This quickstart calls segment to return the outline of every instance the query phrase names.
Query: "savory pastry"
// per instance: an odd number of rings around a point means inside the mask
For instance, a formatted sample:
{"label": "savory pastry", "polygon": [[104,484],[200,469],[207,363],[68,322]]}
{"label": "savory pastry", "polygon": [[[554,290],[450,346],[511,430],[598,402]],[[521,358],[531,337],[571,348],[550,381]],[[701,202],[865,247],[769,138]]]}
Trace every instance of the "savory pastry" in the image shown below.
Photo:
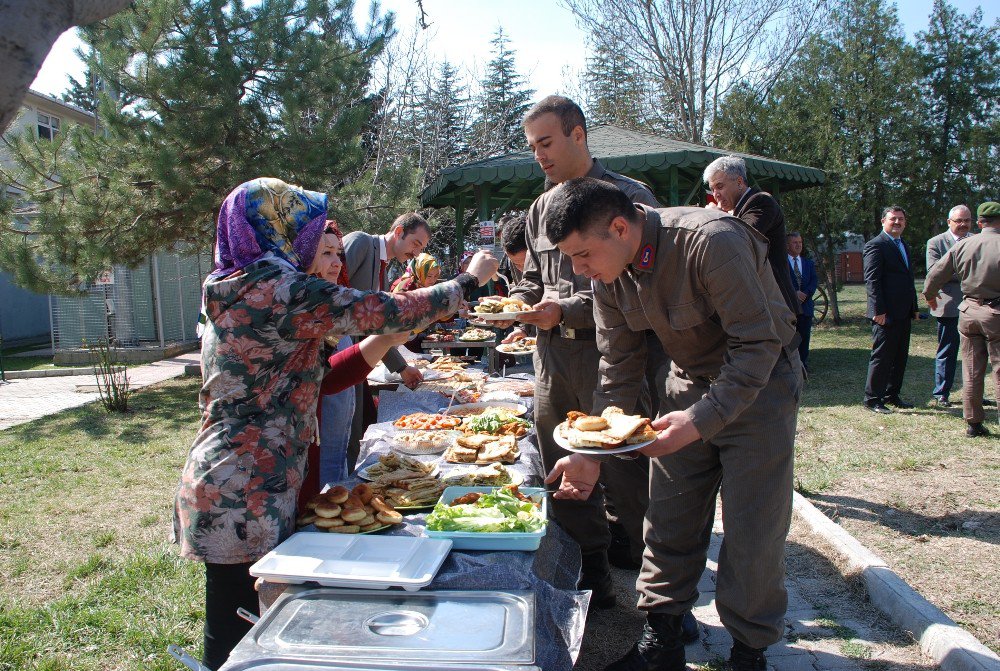
{"label": "savory pastry", "polygon": [[376,520],[383,524],[398,524],[402,522],[402,515],[398,512],[394,510],[389,510],[385,511],[379,511],[376,515]]}
{"label": "savory pastry", "polygon": [[345,502],[349,495],[349,491],[345,486],[337,485],[328,490],[325,494],[325,496],[330,503],[341,504]]}
{"label": "savory pastry", "polygon": [[323,518],[336,518],[341,515],[342,509],[340,505],[326,502],[319,502],[314,509],[316,516]]}
{"label": "savory pastry", "polygon": [[341,515],[342,519],[347,522],[356,523],[364,519],[368,516],[362,507],[345,507]]}
{"label": "savory pastry", "polygon": [[356,534],[360,532],[360,527],[356,525],[346,525],[345,525],[328,528],[327,531],[337,533],[352,534]]}
{"label": "savory pastry", "polygon": [[320,529],[328,530],[345,525],[345,521],[337,516],[333,518],[319,518],[315,520],[315,526]]}
{"label": "savory pastry", "polygon": [[362,504],[368,504],[374,494],[373,493],[370,486],[366,483],[360,483],[351,490],[351,495],[358,497],[361,500]]}

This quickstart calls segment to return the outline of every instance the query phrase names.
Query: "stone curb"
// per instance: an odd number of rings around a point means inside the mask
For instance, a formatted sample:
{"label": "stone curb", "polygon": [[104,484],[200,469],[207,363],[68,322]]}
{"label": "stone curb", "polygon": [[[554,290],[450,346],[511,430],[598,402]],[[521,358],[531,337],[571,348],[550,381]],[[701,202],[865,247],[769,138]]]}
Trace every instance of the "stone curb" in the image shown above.
{"label": "stone curb", "polygon": [[795,492],[793,496],[793,509],[814,531],[826,539],[840,556],[848,562],[850,572],[857,572],[864,582],[871,602],[888,616],[897,626],[911,633],[918,642],[922,651],[936,661],[943,671],[1000,671],[1000,658],[968,632],[960,627],[939,609],[922,597],[888,567],[884,560],[866,548],[838,524],[832,521],[803,496]]}
{"label": "stone curb", "polygon": [[96,371],[92,368],[64,368],[60,368],[18,371],[5,371],[5,377],[8,379],[29,379],[47,377],[52,377],[75,376],[86,375],[93,376]]}

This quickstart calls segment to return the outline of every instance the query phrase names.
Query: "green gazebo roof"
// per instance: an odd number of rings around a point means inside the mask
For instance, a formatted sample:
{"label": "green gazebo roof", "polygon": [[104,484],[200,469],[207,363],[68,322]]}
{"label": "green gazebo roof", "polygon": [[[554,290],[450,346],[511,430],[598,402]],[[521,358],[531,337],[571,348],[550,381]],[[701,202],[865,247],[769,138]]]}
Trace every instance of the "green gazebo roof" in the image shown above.
{"label": "green gazebo roof", "polygon": [[[647,183],[661,202],[672,205],[701,202],[703,195],[702,172],[707,165],[720,156],[732,154],[744,157],[751,182],[773,193],[819,185],[825,181],[825,173],[818,169],[758,156],[679,141],[609,125],[598,125],[588,130],[588,144],[592,153],[610,170],[624,174]],[[461,210],[474,206],[478,207],[482,220],[513,209],[525,209],[542,192],[544,175],[530,151],[522,151],[446,169],[421,195],[421,204],[432,207],[455,207]]]}

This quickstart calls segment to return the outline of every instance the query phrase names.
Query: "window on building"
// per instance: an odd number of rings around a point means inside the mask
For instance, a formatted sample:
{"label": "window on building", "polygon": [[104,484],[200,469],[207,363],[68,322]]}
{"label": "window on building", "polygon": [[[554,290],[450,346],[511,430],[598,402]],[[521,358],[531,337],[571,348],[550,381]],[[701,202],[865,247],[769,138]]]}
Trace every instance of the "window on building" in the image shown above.
{"label": "window on building", "polygon": [[52,140],[60,131],[60,118],[39,112],[37,114],[37,128],[39,138]]}

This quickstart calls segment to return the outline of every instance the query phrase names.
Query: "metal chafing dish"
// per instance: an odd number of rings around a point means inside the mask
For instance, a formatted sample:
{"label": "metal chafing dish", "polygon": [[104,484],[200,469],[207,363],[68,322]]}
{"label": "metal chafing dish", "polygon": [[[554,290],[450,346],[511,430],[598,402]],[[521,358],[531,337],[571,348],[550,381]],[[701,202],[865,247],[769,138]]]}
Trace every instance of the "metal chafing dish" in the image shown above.
{"label": "metal chafing dish", "polygon": [[332,671],[340,669],[382,671],[428,671],[435,668],[453,671],[523,671],[533,669],[535,636],[535,595],[531,592],[462,591],[380,592],[339,589],[291,587],[268,610],[234,650],[222,671]]}

